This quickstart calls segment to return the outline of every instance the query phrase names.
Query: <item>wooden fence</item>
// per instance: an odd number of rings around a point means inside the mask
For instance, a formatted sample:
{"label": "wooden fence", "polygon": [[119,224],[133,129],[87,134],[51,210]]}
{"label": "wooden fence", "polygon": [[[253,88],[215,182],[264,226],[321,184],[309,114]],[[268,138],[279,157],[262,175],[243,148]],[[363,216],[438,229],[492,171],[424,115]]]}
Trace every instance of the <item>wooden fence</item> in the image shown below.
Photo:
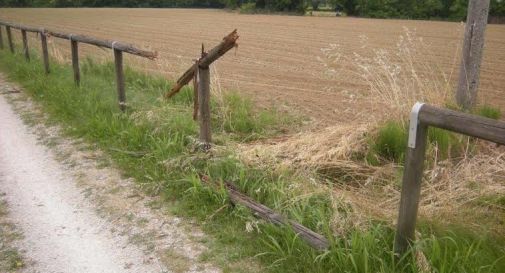
{"label": "wooden fence", "polygon": [[80,73],[78,45],[81,43],[89,44],[103,48],[108,48],[113,50],[114,54],[116,79],[119,107],[122,111],[126,111],[126,98],[123,65],[123,52],[128,53],[153,60],[157,57],[157,52],[146,51],[125,43],[114,41],[100,39],[83,35],[71,34],[49,30],[42,28],[38,28],[0,21],[0,48],[4,49],[3,35],[1,26],[5,26],[10,51],[14,53],[15,51],[12,34],[12,29],[17,29],[21,31],[23,46],[23,52],[27,61],[30,61],[30,54],[27,36],[27,32],[37,33],[40,37],[45,73],[50,74],[49,56],[47,44],[47,37],[55,37],[71,41],[70,42],[75,85],[80,86],[81,78]]}
{"label": "wooden fence", "polygon": [[400,255],[405,254],[410,245],[415,240],[415,229],[422,182],[427,138],[428,127],[430,126],[447,130],[505,145],[505,122],[498,121],[491,119],[419,103],[413,107],[410,118],[409,137],[403,176],[401,196],[395,242],[395,252]]}
{"label": "wooden fence", "polygon": [[[23,51],[26,59],[30,61],[26,31],[40,34],[45,71],[50,74],[49,65],[49,58],[47,48],[47,37],[50,36],[70,40],[74,78],[76,85],[80,84],[79,60],[78,55],[78,43],[85,43],[101,47],[110,48],[114,50],[116,77],[118,92],[119,106],[123,112],[125,108],[124,78],[123,74],[122,53],[124,52],[152,59],[157,57],[156,52],[144,51],[123,43],[98,39],[86,36],[63,33],[14,24],[0,21],[0,49],[4,49],[3,36],[1,25],[5,26],[10,50],[15,53],[11,29],[20,29],[23,37]],[[210,71],[209,66],[231,49],[237,46],[236,42],[239,37],[236,29],[228,35],[223,38],[222,42],[206,53],[202,44],[201,57],[179,78],[171,90],[164,96],[168,99],[173,96],[192,80],[194,84],[194,109],[193,116],[194,120],[199,119],[200,127],[200,141],[204,144],[202,148],[206,151],[210,148],[211,138],[210,113]],[[256,216],[278,225],[290,226],[296,234],[310,246],[319,250],[327,249],[330,245],[328,240],[322,235],[318,234],[297,222],[288,219],[280,214],[247,196],[240,192],[232,182],[224,182],[224,186],[228,193],[233,204],[240,204],[251,210]],[[200,175],[201,181],[206,184],[219,190],[223,187],[206,176]]]}

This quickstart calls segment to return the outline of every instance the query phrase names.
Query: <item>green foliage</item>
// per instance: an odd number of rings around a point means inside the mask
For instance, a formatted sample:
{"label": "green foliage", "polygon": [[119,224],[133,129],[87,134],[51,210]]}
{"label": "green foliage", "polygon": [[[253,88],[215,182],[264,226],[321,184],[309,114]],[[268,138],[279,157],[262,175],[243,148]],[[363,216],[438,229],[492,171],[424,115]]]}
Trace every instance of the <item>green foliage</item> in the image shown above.
{"label": "green foliage", "polygon": [[[159,8],[166,7],[204,7],[221,8],[225,7],[233,9],[240,8],[241,12],[246,13],[253,13],[255,9],[284,12],[285,11],[303,14],[308,5],[312,6],[313,10],[316,10],[321,0],[249,0],[245,1],[229,0],[118,0],[0,0],[0,6],[25,7],[31,6],[38,7],[151,7]],[[332,7],[343,11],[348,15],[379,18],[408,18],[417,19],[444,18],[452,20],[465,20],[468,3],[468,0],[329,0],[325,2]],[[505,1],[501,0],[491,0],[490,17],[505,17]]]}
{"label": "green foliage", "polygon": [[370,163],[375,164],[385,159],[391,161],[398,163],[402,163],[404,158],[405,150],[407,146],[407,142],[408,136],[407,131],[401,123],[390,121],[380,127],[378,131],[371,141],[370,147],[370,151],[367,158]]}
{"label": "green foliage", "polygon": [[484,117],[497,120],[501,118],[502,114],[500,110],[500,109],[488,105],[485,105],[478,107],[476,111],[476,114],[481,116]]}
{"label": "green foliage", "polygon": [[[106,153],[125,176],[132,177],[146,190],[161,194],[171,212],[182,217],[193,217],[209,236],[209,250],[201,258],[223,266],[223,272],[248,272],[248,261],[253,260],[252,264],[259,264],[262,268],[250,270],[256,272],[283,273],[289,272],[310,273],[342,272],[365,273],[419,272],[415,260],[410,254],[397,260],[392,251],[394,230],[387,225],[371,222],[369,228],[356,228],[335,235],[332,227],[337,209],[340,216],[353,213],[347,204],[333,200],[329,192],[307,193],[306,189],[298,187],[297,177],[291,174],[247,165],[237,159],[232,151],[217,151],[211,155],[195,151],[192,139],[197,133],[197,126],[191,117],[192,92],[188,87],[169,102],[159,99],[171,84],[165,80],[126,69],[127,98],[130,106],[125,114],[118,111],[111,64],[96,64],[90,60],[82,63],[82,87],[74,87],[71,67],[52,63],[51,75],[45,75],[40,60],[34,55],[29,63],[24,61],[22,54],[12,55],[5,50],[0,52],[0,68],[12,80],[18,81],[32,98],[40,103],[52,121],[62,124],[68,135],[80,138]],[[415,247],[429,256],[428,260],[434,272],[504,272],[505,266],[498,258],[504,252],[499,243],[482,240],[476,235],[467,240],[460,240],[459,234],[438,236],[436,232],[434,236]],[[314,230],[330,239],[330,248],[326,251],[314,251],[290,229],[262,222],[241,206],[230,206],[223,188],[213,188],[201,183],[198,174],[204,174],[217,182],[232,181],[247,195]],[[262,118],[245,119],[246,115],[257,115],[250,103],[232,95],[223,102],[213,102],[213,106],[223,106],[233,110],[222,112],[237,115],[231,118],[213,117],[213,122],[224,125],[216,127],[215,136],[229,141],[229,134],[261,133],[269,129],[253,122]],[[389,125],[393,140],[404,141],[405,131],[399,133],[397,125]],[[140,152],[144,155],[139,157],[120,151]],[[248,226],[254,230],[245,231]],[[421,234],[431,234],[431,230]]]}
{"label": "green foliage", "polygon": [[240,13],[249,14],[251,13],[255,13],[256,9],[256,3],[252,2],[248,3],[245,3],[240,6]]}
{"label": "green foliage", "polygon": [[[371,165],[376,165],[385,160],[394,162],[399,164],[403,164],[405,153],[407,148],[408,132],[404,125],[395,121],[389,121],[379,128],[377,133],[369,140],[370,148],[367,156],[367,160]],[[457,157],[464,151],[462,147],[462,139],[457,135],[446,130],[429,127],[427,137],[428,145],[428,149],[435,153],[438,159],[445,159]]]}

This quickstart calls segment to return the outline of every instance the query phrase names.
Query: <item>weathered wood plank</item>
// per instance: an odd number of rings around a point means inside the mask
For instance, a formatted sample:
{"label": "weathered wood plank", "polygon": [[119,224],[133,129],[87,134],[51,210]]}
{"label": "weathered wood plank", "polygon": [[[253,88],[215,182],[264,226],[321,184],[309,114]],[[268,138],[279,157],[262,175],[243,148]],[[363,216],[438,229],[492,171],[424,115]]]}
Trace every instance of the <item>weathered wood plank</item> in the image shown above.
{"label": "weathered wood plank", "polygon": [[6,26],[6,30],[8,42],[11,53],[14,53],[15,51],[13,42],[12,33],[10,26]]}
{"label": "weathered wood plank", "polygon": [[193,78],[196,70],[198,66],[205,68],[209,66],[213,62],[223,55],[231,49],[237,46],[236,40],[237,41],[239,37],[236,28],[235,30],[223,38],[222,42],[207,53],[204,57],[200,58],[198,65],[196,64],[192,65],[177,81],[170,91],[165,95],[165,98],[170,98],[180,91],[181,88],[189,83]]}
{"label": "weathered wood plank", "polygon": [[108,48],[125,52],[135,55],[147,58],[151,60],[157,58],[157,52],[153,52],[139,49],[129,44],[123,43],[124,42],[115,41],[100,39],[83,35],[71,34],[53,31],[47,30],[46,34],[51,36],[69,40],[77,41],[77,42],[89,44],[94,45],[100,47]]}
{"label": "weathered wood plank", "polygon": [[505,146],[505,122],[495,120],[465,113],[428,105],[424,105],[421,109],[419,116],[420,122],[432,126],[479,138],[500,144]]}
{"label": "weathered wood plank", "polygon": [[476,103],[480,74],[480,68],[482,59],[484,43],[485,31],[487,23],[489,10],[490,0],[470,0],[469,2],[462,53],[462,57],[459,74],[459,79],[456,94],[456,101],[463,109],[470,110]]}
{"label": "weathered wood plank", "polygon": [[135,55],[151,59],[155,59],[157,56],[157,52],[153,52],[139,49],[129,44],[123,43],[123,42],[100,39],[83,35],[79,35],[60,32],[56,31],[46,30],[34,27],[23,25],[7,22],[0,21],[0,25],[4,25],[8,28],[13,28],[18,29],[29,32],[39,32],[37,33],[45,32],[47,35],[69,40],[73,40],[79,42],[94,45],[99,47],[112,48],[126,52]]}
{"label": "weathered wood plank", "polygon": [[3,33],[2,27],[0,25],[0,49],[4,49],[4,46]]}
{"label": "weathered wood plank", "polygon": [[[256,216],[277,225],[283,225],[290,226],[299,237],[312,247],[318,250],[325,250],[329,248],[329,241],[323,236],[305,227],[299,223],[288,219],[264,205],[257,202],[240,192],[234,184],[230,182],[226,182],[224,185],[229,195],[231,203],[238,204],[246,207],[251,210],[254,214]],[[201,179],[205,183],[214,186],[208,177],[202,175]]]}
{"label": "weathered wood plank", "polygon": [[122,51],[118,49],[114,49],[115,68],[116,76],[116,81],[118,97],[119,106],[120,110],[124,112],[126,109],[126,102],[125,83],[123,67],[123,53]]}
{"label": "weathered wood plank", "polygon": [[419,123],[417,128],[415,148],[408,147],[407,151],[403,177],[400,204],[395,241],[395,253],[402,255],[407,251],[410,245],[415,238],[415,229],[422,181],[423,175],[427,135],[427,126],[423,124]]}
{"label": "weathered wood plank", "polygon": [[78,46],[78,42],[70,39],[71,45],[72,63],[74,75],[74,81],[77,86],[80,86],[80,81],[81,79],[80,74],[79,57]]}
{"label": "weathered wood plank", "polygon": [[45,33],[43,32],[42,32],[38,35],[40,35],[42,51],[42,55],[44,64],[45,73],[48,74],[50,73],[49,57],[47,41],[47,37]]}
{"label": "weathered wood plank", "polygon": [[30,57],[28,44],[27,33],[25,30],[21,30],[22,35],[23,49],[24,54],[27,61],[30,61]]}
{"label": "weathered wood plank", "polygon": [[0,21],[0,25],[5,25],[6,27],[10,27],[16,29],[23,30],[29,32],[33,32],[37,33],[41,31],[39,30],[41,29],[33,27],[19,24],[14,23],[10,22]]}
{"label": "weathered wood plank", "polygon": [[193,79],[193,93],[194,97],[193,114],[193,120],[195,120],[195,122],[198,118],[199,106],[198,91],[199,93],[198,88],[199,84],[198,83],[198,73],[195,73]]}
{"label": "weathered wood plank", "polygon": [[199,67],[198,74],[198,100],[199,106],[200,132],[200,141],[204,143],[206,148],[209,148],[211,141],[211,123],[210,100],[210,68],[208,67],[205,68]]}

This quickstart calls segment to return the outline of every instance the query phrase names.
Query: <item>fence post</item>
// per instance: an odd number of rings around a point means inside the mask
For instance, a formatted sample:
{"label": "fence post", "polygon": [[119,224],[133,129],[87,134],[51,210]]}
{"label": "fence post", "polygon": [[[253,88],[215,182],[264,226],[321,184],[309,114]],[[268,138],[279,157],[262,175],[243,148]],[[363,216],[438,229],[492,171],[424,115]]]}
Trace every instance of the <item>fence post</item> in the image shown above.
{"label": "fence post", "polygon": [[6,31],[9,45],[11,53],[12,53],[16,52],[14,50],[14,46],[12,38],[12,33],[11,28],[10,26],[6,26]]}
{"label": "fence post", "polygon": [[49,58],[47,43],[47,37],[45,33],[45,31],[41,31],[40,34],[42,50],[43,58],[44,63],[45,73],[48,74],[50,73]]}
{"label": "fence post", "polygon": [[113,49],[114,51],[115,64],[116,78],[117,90],[118,94],[119,106],[120,110],[124,112],[126,109],[126,103],[125,84],[124,80],[123,61],[123,55],[122,51],[117,49]]}
{"label": "fence post", "polygon": [[22,35],[23,49],[24,54],[27,61],[30,61],[29,49],[28,44],[27,34],[26,30],[21,30]]}
{"label": "fence post", "polygon": [[78,46],[78,42],[71,39],[70,37],[71,46],[72,60],[73,69],[74,73],[74,80],[76,85],[79,86],[80,86],[80,70],[79,63]]}
{"label": "fence post", "polygon": [[202,67],[198,66],[198,97],[200,117],[200,141],[204,143],[204,149],[210,148],[211,138],[211,130],[210,99],[210,71],[209,67]]}
{"label": "fence post", "polygon": [[418,103],[413,107],[410,118],[409,138],[403,177],[400,203],[394,249],[395,253],[401,256],[407,251],[411,243],[415,238],[415,228],[423,174],[425,154],[427,138],[427,125],[419,122],[419,112],[424,104]]}
{"label": "fence post", "polygon": [[2,49],[4,49],[3,33],[1,25],[0,26],[0,49],[4,50]]}
{"label": "fence post", "polygon": [[475,105],[477,96],[477,91],[479,83],[479,76],[484,44],[484,37],[489,11],[490,0],[470,0],[469,3],[465,31],[464,42],[462,52],[462,57],[459,74],[459,79],[456,94],[456,98],[458,105],[462,106],[465,110],[469,110]]}

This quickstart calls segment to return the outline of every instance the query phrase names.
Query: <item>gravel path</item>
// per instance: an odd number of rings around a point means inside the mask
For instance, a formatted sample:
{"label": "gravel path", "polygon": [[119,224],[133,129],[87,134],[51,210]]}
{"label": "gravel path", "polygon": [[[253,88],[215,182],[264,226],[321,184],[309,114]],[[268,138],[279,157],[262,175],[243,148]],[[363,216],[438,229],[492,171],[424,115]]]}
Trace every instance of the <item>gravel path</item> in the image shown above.
{"label": "gravel path", "polygon": [[[55,131],[40,124],[40,120],[36,121],[35,127],[27,127],[18,116],[34,112],[37,119],[44,115],[25,97],[20,99],[18,94],[0,94],[0,190],[9,207],[9,216],[25,237],[18,243],[28,264],[22,272],[39,273],[63,273],[170,272],[220,272],[212,266],[196,260],[205,249],[190,239],[204,235],[190,223],[190,228],[177,217],[169,216],[161,212],[160,206],[154,209],[146,205],[157,200],[146,196],[136,188],[131,180],[121,178],[117,171],[109,167],[98,168],[95,155],[73,146],[72,140],[56,137],[58,141],[50,149],[39,142],[49,141],[40,135],[42,131]],[[5,91],[6,82],[0,78],[0,87]],[[62,154],[66,154],[66,163],[58,156]],[[49,137],[52,141],[57,133],[53,132]],[[10,97],[13,105],[7,102],[6,96]]]}
{"label": "gravel path", "polygon": [[10,207],[10,212],[25,236],[24,243],[27,256],[34,261],[33,272],[84,272],[102,272],[106,273],[119,272],[161,272],[160,265],[144,263],[142,252],[129,244],[123,239],[115,237],[107,232],[107,223],[95,215],[92,207],[88,204],[74,184],[72,179],[46,149],[37,143],[36,137],[29,132],[4,98],[0,96],[0,188],[6,194],[5,198]]}

